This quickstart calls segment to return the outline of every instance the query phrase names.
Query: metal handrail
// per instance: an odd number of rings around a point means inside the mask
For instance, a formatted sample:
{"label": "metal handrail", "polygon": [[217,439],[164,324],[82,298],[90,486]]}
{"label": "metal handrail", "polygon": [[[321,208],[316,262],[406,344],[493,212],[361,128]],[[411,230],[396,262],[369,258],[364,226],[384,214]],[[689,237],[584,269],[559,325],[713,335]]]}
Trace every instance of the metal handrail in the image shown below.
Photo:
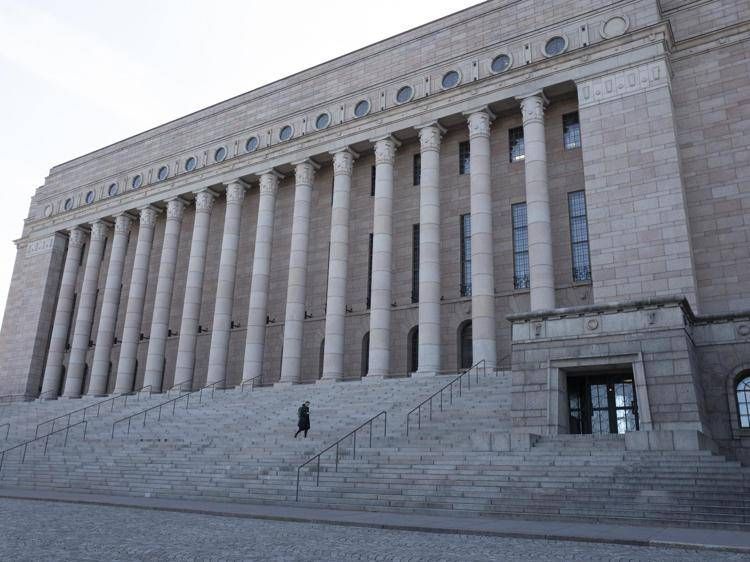
{"label": "metal handrail", "polygon": [[28,445],[36,441],[43,439],[45,439],[44,453],[42,454],[46,455],[49,439],[51,435],[65,431],[65,436],[64,447],[67,446],[69,430],[72,428],[83,424],[84,428],[83,433],[83,439],[85,441],[88,421],[85,419],[75,423],[35,438],[16,445],[0,452],[0,472],[2,469],[6,453],[22,447],[24,448],[21,460],[21,463],[24,463]]}
{"label": "metal handrail", "polygon": [[255,386],[256,386],[255,381],[258,380],[262,383],[262,375],[258,375],[256,376],[246,380],[242,381],[240,387],[241,392],[244,392],[244,387],[248,384],[252,385],[251,386],[251,391],[254,390]]}
{"label": "metal handrail", "polygon": [[[200,404],[202,401],[202,394],[204,390],[211,389],[211,398],[213,399],[217,385],[225,383],[226,378],[215,382],[198,389],[190,391],[170,399],[166,401],[135,413],[115,421],[112,426],[111,439],[114,439],[115,429],[118,423],[128,421],[127,435],[129,435],[132,421],[137,416],[143,415],[143,426],[144,428],[147,420],[148,412],[158,409],[158,414],[157,421],[160,421],[162,409],[164,405],[172,404],[172,415],[175,415],[176,406],[177,402],[183,398],[187,397],[186,402],[185,409],[188,410],[190,397],[198,392]],[[227,389],[223,387],[218,387],[225,391]]]}
{"label": "metal handrail", "polygon": [[52,423],[51,432],[54,432],[56,422],[61,419],[67,418],[67,424],[70,425],[72,415],[82,412],[83,416],[82,420],[85,420],[87,411],[96,407],[97,409],[96,417],[100,416],[101,408],[104,404],[111,402],[110,412],[113,412],[115,401],[119,398],[124,397],[124,407],[127,407],[128,396],[137,395],[137,401],[140,401],[140,395],[144,390],[148,389],[150,397],[152,393],[150,384],[145,386],[128,394],[117,394],[102,401],[74,410],[70,412],[54,418],[46,420],[37,424],[35,431],[35,439],[38,435],[39,428],[49,423]]}
{"label": "metal handrail", "polygon": [[476,381],[478,384],[479,372],[479,366],[482,365],[483,375],[486,375],[486,361],[483,359],[461,372],[460,374],[420,403],[407,413],[406,418],[406,435],[409,436],[409,426],[410,416],[417,411],[418,421],[418,428],[421,428],[421,409],[425,404],[429,404],[429,419],[432,419],[432,400],[439,395],[440,399],[440,411],[443,411],[443,392],[449,388],[450,404],[452,404],[453,398],[453,385],[458,381],[459,396],[462,396],[462,388],[463,378],[467,376],[468,389],[471,389],[471,373],[476,367]]}
{"label": "metal handrail", "polygon": [[349,437],[353,435],[353,452],[352,457],[356,458],[356,433],[365,426],[369,426],[369,446],[372,447],[372,425],[373,421],[382,416],[384,420],[384,436],[387,436],[387,411],[384,410],[375,415],[341,438],[306,461],[298,467],[297,471],[296,494],[295,501],[299,501],[300,477],[300,472],[302,468],[317,459],[317,467],[316,486],[319,486],[320,470],[320,460],[322,455],[335,447],[336,451],[335,460],[335,471],[337,472],[338,468],[340,444]]}
{"label": "metal handrail", "polygon": [[6,431],[5,440],[7,441],[9,434],[10,426],[10,422],[3,423],[5,424],[0,425],[0,428],[6,427]]}

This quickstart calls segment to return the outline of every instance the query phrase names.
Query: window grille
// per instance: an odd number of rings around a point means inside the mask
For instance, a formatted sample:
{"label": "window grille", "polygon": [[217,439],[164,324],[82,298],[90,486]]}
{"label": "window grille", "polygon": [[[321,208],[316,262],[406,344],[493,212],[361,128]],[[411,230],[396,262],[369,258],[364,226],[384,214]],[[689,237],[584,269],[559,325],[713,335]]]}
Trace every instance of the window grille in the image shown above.
{"label": "window grille", "polygon": [[470,141],[465,141],[460,143],[459,144],[459,175],[470,174]]}
{"label": "window grille", "polygon": [[508,131],[509,139],[509,154],[510,162],[516,162],[524,160],[525,156],[525,148],[523,126],[519,127],[513,128]]}
{"label": "window grille", "polygon": [[579,117],[578,111],[563,115],[563,133],[564,149],[569,150],[581,147],[581,139]]}
{"label": "window grille", "polygon": [[421,153],[415,153],[413,159],[413,186],[419,186],[421,182]]}
{"label": "window grille", "polygon": [[513,253],[514,251],[514,289],[527,289],[530,285],[530,274],[528,244],[528,232],[527,213],[526,202],[512,205]]}
{"label": "window grille", "polygon": [[461,271],[460,294],[463,298],[472,294],[471,275],[471,214],[463,214],[460,218],[460,234],[461,244],[460,249]]}
{"label": "window grille", "polygon": [[570,225],[573,278],[574,281],[587,281],[591,280],[591,274],[586,207],[585,195],[584,191],[577,191],[568,194]]}

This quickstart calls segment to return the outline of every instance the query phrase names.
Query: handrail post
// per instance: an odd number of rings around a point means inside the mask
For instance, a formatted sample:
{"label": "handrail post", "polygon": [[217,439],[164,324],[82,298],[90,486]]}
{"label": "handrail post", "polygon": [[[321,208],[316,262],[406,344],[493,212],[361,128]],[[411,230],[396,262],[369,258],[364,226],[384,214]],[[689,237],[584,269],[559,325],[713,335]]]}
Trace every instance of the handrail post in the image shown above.
{"label": "handrail post", "polygon": [[387,436],[387,411],[384,411],[384,437]]}
{"label": "handrail post", "polygon": [[335,467],[335,468],[336,473],[338,469],[339,453],[339,442],[336,443],[336,448]]}
{"label": "handrail post", "polygon": [[356,460],[356,429],[353,434],[353,460]]}
{"label": "handrail post", "polygon": [[429,401],[429,419],[432,420],[432,396]]}
{"label": "handrail post", "polygon": [[298,467],[297,474],[296,493],[295,501],[299,501],[299,489],[300,477],[300,473],[301,467]]}
{"label": "handrail post", "polygon": [[132,417],[130,418],[128,418],[128,422],[127,435],[129,435],[130,431]]}
{"label": "handrail post", "polygon": [[408,415],[407,413],[406,426],[406,434],[408,438],[409,432],[409,418],[411,414],[410,412]]}
{"label": "handrail post", "polygon": [[84,426],[83,439],[85,442],[87,430],[87,423],[88,422],[84,423]]}
{"label": "handrail post", "polygon": [[319,486],[320,472],[320,455],[318,455],[317,460],[317,469],[316,486]]}
{"label": "handrail post", "polygon": [[21,463],[23,464],[25,462],[25,458],[27,450],[28,442],[25,445],[24,443],[24,448],[23,452],[22,459]]}

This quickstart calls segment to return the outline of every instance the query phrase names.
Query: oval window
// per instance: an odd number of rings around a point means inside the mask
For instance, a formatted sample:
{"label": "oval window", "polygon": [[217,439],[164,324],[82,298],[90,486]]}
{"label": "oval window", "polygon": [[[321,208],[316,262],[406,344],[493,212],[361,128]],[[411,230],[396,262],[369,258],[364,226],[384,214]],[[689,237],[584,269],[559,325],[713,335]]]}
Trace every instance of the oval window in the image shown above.
{"label": "oval window", "polygon": [[118,184],[116,183],[111,183],[108,188],[108,192],[109,196],[113,196],[117,194],[118,192]]}
{"label": "oval window", "polygon": [[396,101],[399,103],[404,103],[410,101],[413,95],[413,88],[410,86],[402,86],[398,91],[396,95]]}
{"label": "oval window", "polygon": [[289,125],[285,125],[287,126],[283,126],[279,132],[279,138],[282,142],[283,141],[289,140],[292,136],[293,132],[292,127]]}
{"label": "oval window", "polygon": [[215,151],[214,158],[215,162],[220,162],[224,161],[227,155],[227,151],[225,147],[220,147]]}
{"label": "oval window", "polygon": [[548,56],[554,56],[560,54],[565,51],[566,45],[565,38],[558,36],[552,38],[546,43],[545,48],[545,54]]}
{"label": "oval window", "polygon": [[165,180],[168,176],[169,174],[169,170],[167,166],[163,166],[159,168],[157,176],[160,181],[161,181]]}
{"label": "oval window", "polygon": [[66,210],[67,211],[72,209],[73,207],[73,199],[71,198],[67,198],[64,203],[64,210]]}
{"label": "oval window", "polygon": [[370,110],[370,102],[367,100],[360,100],[356,105],[354,109],[354,113],[355,117],[362,117],[368,114]]}
{"label": "oval window", "polygon": [[500,73],[506,71],[511,65],[511,60],[509,56],[505,54],[501,54],[494,58],[491,64],[491,68],[492,72],[496,73]]}
{"label": "oval window", "polygon": [[134,176],[131,184],[134,189],[140,188],[142,186],[143,182],[142,176],[139,174],[135,176]]}
{"label": "oval window", "polygon": [[197,165],[197,161],[195,157],[191,156],[186,160],[185,165],[185,170],[189,172],[189,171],[193,171],[196,167]]}
{"label": "oval window", "polygon": [[460,81],[460,76],[458,72],[454,70],[451,70],[444,75],[441,83],[443,88],[447,89],[455,87]]}
{"label": "oval window", "polygon": [[328,127],[331,119],[329,113],[322,113],[316,118],[315,125],[316,129],[319,130],[324,129]]}
{"label": "oval window", "polygon": [[95,192],[92,190],[87,193],[85,199],[86,203],[89,204],[93,203],[93,202],[95,198]]}
{"label": "oval window", "polygon": [[259,140],[257,136],[251,136],[247,141],[245,147],[246,152],[253,152],[257,149],[259,144]]}

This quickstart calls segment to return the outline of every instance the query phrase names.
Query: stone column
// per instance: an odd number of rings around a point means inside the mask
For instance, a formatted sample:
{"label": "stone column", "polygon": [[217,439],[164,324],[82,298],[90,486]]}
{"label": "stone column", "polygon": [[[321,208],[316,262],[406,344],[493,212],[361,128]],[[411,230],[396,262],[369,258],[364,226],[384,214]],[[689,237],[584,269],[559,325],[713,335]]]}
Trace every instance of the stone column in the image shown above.
{"label": "stone column", "polygon": [[225,386],[227,375],[226,368],[232,322],[232,316],[238,249],[239,244],[242,206],[247,185],[239,179],[227,184],[225,217],[214,311],[208,365],[207,384],[223,381]]}
{"label": "stone column", "polygon": [[525,180],[529,254],[530,296],[530,306],[532,311],[551,309],[555,308],[554,276],[547,167],[544,116],[544,107],[546,100],[541,92],[525,98],[521,102],[523,121],[525,152]]}
{"label": "stone column", "polygon": [[106,395],[110,370],[110,357],[114,339],[118,311],[120,302],[125,255],[127,251],[131,221],[130,215],[124,213],[116,216],[114,232],[98,327],[90,378],[88,394],[94,396]]}
{"label": "stone column", "polygon": [[330,247],[326,309],[324,356],[324,363],[321,381],[337,381],[343,379],[344,369],[344,340],[346,301],[346,286],[349,243],[349,218],[351,183],[353,162],[358,155],[350,149],[346,148],[333,153],[333,163],[334,179],[330,234]]}
{"label": "stone column", "polygon": [[178,250],[179,237],[184,210],[186,202],[178,197],[167,201],[167,212],[165,230],[156,289],[144,378],[144,385],[150,385],[153,392],[160,392],[162,388],[166,342],[168,335],[171,304]]}
{"label": "stone column", "polygon": [[210,222],[210,216],[214,201],[215,195],[211,190],[205,189],[196,193],[195,206],[195,215],[185,291],[175,370],[175,374],[173,387],[178,387],[182,390],[191,390],[193,381],[195,354],[200,316],[206,255]]}
{"label": "stone column", "polygon": [[136,373],[137,354],[140,337],[152,244],[158,210],[152,207],[141,208],[138,235],[127,303],[115,385],[115,393],[132,392]]}
{"label": "stone column", "polygon": [[94,313],[97,299],[99,274],[109,225],[101,221],[96,221],[91,224],[90,242],[86,262],[83,281],[72,341],[64,392],[64,397],[76,398],[81,396],[84,376],[86,367],[86,358],[90,341]]}
{"label": "stone column", "polygon": [[260,178],[260,198],[258,211],[249,303],[245,349],[242,380],[247,381],[262,374],[267,316],[268,291],[270,276],[271,252],[276,197],[280,175],[276,171],[271,170],[262,174]]}
{"label": "stone column", "polygon": [[314,173],[318,165],[308,159],[295,165],[295,192],[286,306],[280,384],[299,383],[301,376],[303,329],[305,314],[306,273],[310,223],[310,211]]}
{"label": "stone column", "polygon": [[369,368],[368,377],[380,378],[388,375],[390,371],[390,334],[392,263],[392,217],[393,195],[393,168],[396,148],[400,143],[390,136],[376,141],[375,146],[376,175],[375,184],[373,243],[369,353]]}
{"label": "stone column", "polygon": [[46,398],[58,397],[62,375],[64,353],[68,338],[71,319],[74,307],[74,294],[82,250],[85,240],[85,232],[79,227],[70,228],[67,250],[49,347],[43,381],[42,394]]}
{"label": "stone column", "polygon": [[493,237],[492,202],[490,174],[490,124],[494,116],[487,108],[469,113],[468,121],[470,137],[471,250],[472,266],[471,276],[472,288],[472,315],[473,359],[475,363],[484,359],[487,369],[494,369],[496,365],[496,336]]}
{"label": "stone column", "polygon": [[441,135],[444,131],[437,122],[419,129],[421,148],[419,257],[419,322],[418,345],[418,375],[433,375],[440,371],[441,364],[440,357],[441,346],[440,317],[441,280],[440,273],[440,181],[439,170]]}

